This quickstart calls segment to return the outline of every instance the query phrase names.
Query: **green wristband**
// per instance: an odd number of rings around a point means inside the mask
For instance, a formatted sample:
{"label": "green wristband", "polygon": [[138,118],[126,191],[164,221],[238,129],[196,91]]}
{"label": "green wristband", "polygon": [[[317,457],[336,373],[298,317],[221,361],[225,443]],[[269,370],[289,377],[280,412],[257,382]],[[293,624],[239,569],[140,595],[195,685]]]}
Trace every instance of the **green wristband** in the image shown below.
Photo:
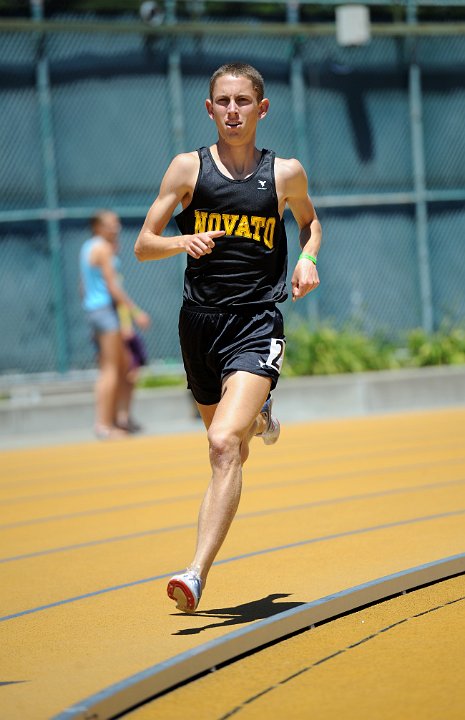
{"label": "green wristband", "polygon": [[299,261],[301,259],[306,259],[311,260],[316,266],[317,262],[317,259],[313,256],[307,253],[302,252],[299,257]]}

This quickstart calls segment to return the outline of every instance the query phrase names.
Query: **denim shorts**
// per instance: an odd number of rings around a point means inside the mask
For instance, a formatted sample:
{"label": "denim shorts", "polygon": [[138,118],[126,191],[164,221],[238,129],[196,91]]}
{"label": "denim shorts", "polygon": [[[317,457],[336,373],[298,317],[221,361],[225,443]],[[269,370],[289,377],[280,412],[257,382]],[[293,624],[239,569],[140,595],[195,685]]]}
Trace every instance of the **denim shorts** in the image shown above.
{"label": "denim shorts", "polygon": [[120,328],[118,314],[112,305],[90,311],[87,311],[87,316],[93,336],[97,336],[111,332],[117,332]]}

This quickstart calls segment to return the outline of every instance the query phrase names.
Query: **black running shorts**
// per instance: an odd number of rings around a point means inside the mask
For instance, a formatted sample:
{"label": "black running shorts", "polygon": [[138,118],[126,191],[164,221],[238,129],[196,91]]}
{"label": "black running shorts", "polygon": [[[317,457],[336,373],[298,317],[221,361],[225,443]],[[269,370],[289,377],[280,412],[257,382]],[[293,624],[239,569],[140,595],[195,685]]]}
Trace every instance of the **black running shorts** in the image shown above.
{"label": "black running shorts", "polygon": [[221,397],[222,381],[231,372],[240,370],[271,378],[271,390],[276,387],[282,364],[285,346],[282,314],[276,307],[257,310],[224,311],[218,308],[211,308],[183,306],[180,313],[179,328],[182,355],[188,383],[196,401],[201,404],[208,405],[219,403]]}

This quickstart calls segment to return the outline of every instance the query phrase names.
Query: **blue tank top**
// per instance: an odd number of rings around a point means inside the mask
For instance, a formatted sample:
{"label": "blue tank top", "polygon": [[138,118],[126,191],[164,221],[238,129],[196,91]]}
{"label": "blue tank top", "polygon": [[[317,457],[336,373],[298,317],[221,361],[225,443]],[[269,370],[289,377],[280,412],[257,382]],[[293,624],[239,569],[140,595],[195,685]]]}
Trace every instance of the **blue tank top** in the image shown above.
{"label": "blue tank top", "polygon": [[183,301],[185,305],[222,306],[244,306],[280,303],[286,299],[287,243],[284,223],[279,214],[274,172],[275,153],[268,150],[262,150],[262,156],[254,173],[244,180],[234,180],[222,174],[215,164],[209,148],[203,147],[198,150],[200,161],[200,170],[191,203],[174,219],[183,235],[212,230],[226,230],[225,235],[216,239],[214,251],[197,259],[187,256],[187,267],[185,272]]}
{"label": "blue tank top", "polygon": [[[100,267],[91,265],[89,260],[91,251],[97,243],[105,241],[98,237],[92,237],[83,244],[80,251],[80,271],[84,296],[83,301],[83,306],[85,310],[90,311],[95,310],[112,305],[112,298],[108,289]],[[116,266],[117,258],[114,257],[113,261]]]}

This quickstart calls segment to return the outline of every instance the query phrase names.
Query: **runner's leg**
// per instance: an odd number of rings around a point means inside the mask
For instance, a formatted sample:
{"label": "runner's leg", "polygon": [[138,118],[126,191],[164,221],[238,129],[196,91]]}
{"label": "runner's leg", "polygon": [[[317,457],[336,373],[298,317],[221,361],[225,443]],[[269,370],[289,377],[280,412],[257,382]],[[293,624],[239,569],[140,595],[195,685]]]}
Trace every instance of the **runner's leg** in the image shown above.
{"label": "runner's leg", "polygon": [[259,413],[270,391],[271,379],[241,371],[230,374],[224,381],[222,398],[217,406],[199,406],[199,410],[208,428],[208,435],[212,473],[212,477],[201,506],[199,517],[197,545],[194,559],[190,567],[198,572],[204,585],[211,566],[225,538],[238,507],[241,493],[242,479],[242,465],[248,454],[248,446],[251,436],[261,431]]}

